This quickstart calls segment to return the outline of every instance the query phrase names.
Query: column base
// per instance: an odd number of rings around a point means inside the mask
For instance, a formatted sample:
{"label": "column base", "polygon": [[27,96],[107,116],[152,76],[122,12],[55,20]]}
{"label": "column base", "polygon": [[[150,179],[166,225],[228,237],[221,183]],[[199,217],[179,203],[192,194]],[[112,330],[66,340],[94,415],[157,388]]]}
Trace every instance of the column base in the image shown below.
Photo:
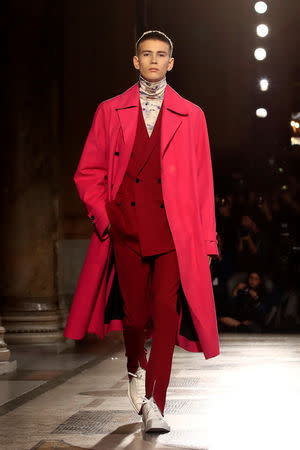
{"label": "column base", "polygon": [[0,375],[2,375],[11,372],[15,371],[17,368],[17,361],[15,360],[11,361],[4,361],[0,362]]}
{"label": "column base", "polygon": [[11,346],[13,344],[59,344],[64,343],[64,338],[63,333],[60,329],[59,331],[37,332],[15,332],[17,333],[7,331],[5,335],[6,342]]}
{"label": "column base", "polygon": [[63,334],[63,330],[61,313],[58,307],[56,298],[51,297],[37,298],[5,298],[4,305],[2,311],[2,322],[6,330],[5,337],[7,344],[21,344],[25,345],[32,344],[61,344],[65,342]]}
{"label": "column base", "polygon": [[46,353],[54,353],[59,354],[75,346],[75,341],[69,339],[61,342],[48,343],[50,342],[42,343],[30,343],[24,344],[24,340],[22,343],[18,343],[10,344],[10,349],[13,351],[29,352]]}

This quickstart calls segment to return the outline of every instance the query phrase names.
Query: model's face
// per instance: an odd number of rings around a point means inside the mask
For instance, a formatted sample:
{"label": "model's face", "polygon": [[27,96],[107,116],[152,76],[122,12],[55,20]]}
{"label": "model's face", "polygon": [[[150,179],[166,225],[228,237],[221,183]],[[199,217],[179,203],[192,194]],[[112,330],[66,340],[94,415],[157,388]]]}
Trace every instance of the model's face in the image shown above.
{"label": "model's face", "polygon": [[135,68],[140,71],[142,77],[149,81],[155,82],[163,79],[166,74],[166,72],[172,70],[174,63],[174,58],[170,58],[170,48],[168,44],[164,41],[156,40],[149,39],[142,42],[139,47],[139,52],[138,56],[133,56],[133,63]]}

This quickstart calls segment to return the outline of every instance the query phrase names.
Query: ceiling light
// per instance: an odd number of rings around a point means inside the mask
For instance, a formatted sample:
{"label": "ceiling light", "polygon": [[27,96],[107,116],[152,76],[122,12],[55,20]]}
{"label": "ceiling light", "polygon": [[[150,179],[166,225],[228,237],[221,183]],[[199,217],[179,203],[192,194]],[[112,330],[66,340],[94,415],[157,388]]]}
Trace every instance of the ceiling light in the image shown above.
{"label": "ceiling light", "polygon": [[258,1],[260,2],[256,2],[254,7],[256,12],[260,14],[262,14],[266,12],[268,7],[266,3],[262,1]]}
{"label": "ceiling light", "polygon": [[256,59],[260,61],[265,59],[266,58],[266,54],[267,54],[265,49],[263,48],[258,48],[254,51],[254,55]]}

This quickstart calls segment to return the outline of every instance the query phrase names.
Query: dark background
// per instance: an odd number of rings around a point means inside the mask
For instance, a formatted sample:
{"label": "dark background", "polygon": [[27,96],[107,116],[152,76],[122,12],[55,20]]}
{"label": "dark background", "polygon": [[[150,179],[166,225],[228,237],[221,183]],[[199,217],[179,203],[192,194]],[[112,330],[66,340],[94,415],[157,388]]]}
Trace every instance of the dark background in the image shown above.
{"label": "dark background", "polygon": [[[271,156],[285,164],[288,170],[297,170],[300,153],[289,148],[290,133],[289,120],[292,112],[300,111],[299,22],[299,0],[268,1],[269,9],[265,15],[258,15],[253,8],[255,1],[232,0],[213,2],[194,0],[111,1],[87,0],[35,0],[23,1],[11,0],[2,2],[1,31],[4,50],[2,58],[3,94],[1,169],[1,192],[2,210],[1,237],[2,257],[1,286],[3,298],[56,301],[64,290],[64,271],[69,270],[72,274],[72,256],[65,249],[69,242],[70,248],[83,240],[88,239],[92,231],[72,180],[93,115],[100,102],[125,90],[138,79],[132,64],[135,40],[146,29],[159,29],[167,33],[174,42],[175,68],[168,76],[168,83],[183,96],[201,106],[206,115],[210,137],[216,189],[222,191],[222,182],[232,170],[241,170],[267,183],[266,167]],[[267,47],[268,57],[264,62],[257,62],[252,54],[258,44]],[[256,38],[255,26],[265,21],[270,27],[269,38]],[[268,92],[262,94],[257,87],[260,76],[268,77],[271,84]],[[255,109],[261,106],[268,108],[268,119],[255,118]]]}

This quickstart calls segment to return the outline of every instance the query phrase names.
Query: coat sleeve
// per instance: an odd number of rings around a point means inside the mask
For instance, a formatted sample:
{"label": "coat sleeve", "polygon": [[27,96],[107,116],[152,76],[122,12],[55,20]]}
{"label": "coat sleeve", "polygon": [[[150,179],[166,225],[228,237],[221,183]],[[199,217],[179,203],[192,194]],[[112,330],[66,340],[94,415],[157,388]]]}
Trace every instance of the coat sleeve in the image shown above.
{"label": "coat sleeve", "polygon": [[107,170],[107,141],[105,129],[105,115],[103,103],[99,105],[95,114],[92,125],[85,143],[83,151],[74,178],[75,183],[81,199],[85,205],[90,219],[95,226],[98,233],[101,239],[109,237],[106,232],[109,221],[105,207],[108,197]]}
{"label": "coat sleeve", "polygon": [[217,235],[216,230],[215,215],[214,192],[212,167],[210,150],[208,134],[205,116],[202,110],[199,108],[199,137],[197,153],[198,157],[198,182],[200,205],[202,228],[204,235],[204,239],[207,255],[218,256]]}

